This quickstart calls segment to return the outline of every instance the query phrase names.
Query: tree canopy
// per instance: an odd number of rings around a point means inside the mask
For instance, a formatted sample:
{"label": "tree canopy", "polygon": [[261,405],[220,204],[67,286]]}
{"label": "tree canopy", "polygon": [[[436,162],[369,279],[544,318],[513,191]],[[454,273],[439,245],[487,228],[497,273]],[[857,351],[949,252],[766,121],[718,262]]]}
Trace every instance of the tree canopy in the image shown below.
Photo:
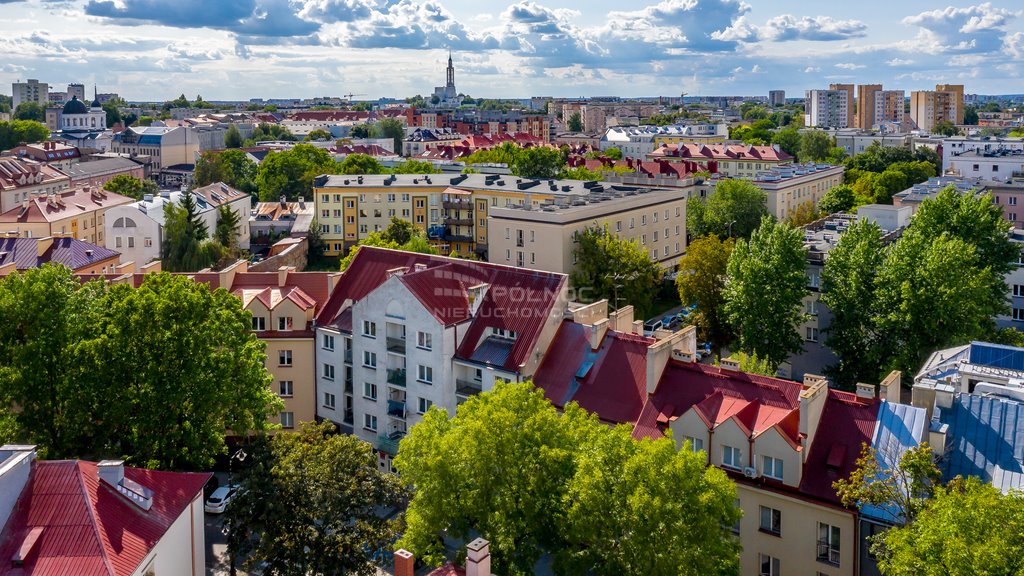
{"label": "tree canopy", "polygon": [[381,174],[386,171],[377,159],[367,154],[355,153],[357,154],[350,154],[338,165],[339,173],[348,175],[361,174]]}
{"label": "tree canopy", "polygon": [[342,169],[325,150],[309,144],[299,144],[290,150],[270,152],[259,166],[256,175],[256,181],[260,199],[264,201],[278,201],[282,196],[293,202],[300,197],[312,198],[313,188],[313,180],[318,176],[324,174],[338,174]]}
{"label": "tree canopy", "polygon": [[637,243],[619,238],[611,233],[607,228],[594,226],[578,233],[575,250],[576,264],[570,275],[570,280],[581,300],[591,302],[606,298],[614,309],[631,303],[637,310],[638,317],[645,317],[651,310],[653,294],[657,293],[663,274],[660,265],[652,259],[647,250]]}
{"label": "tree canopy", "polygon": [[829,189],[819,202],[819,209],[825,214],[831,214],[849,211],[855,206],[856,200],[854,192],[852,188],[846,184],[842,184]]}
{"label": "tree canopy", "polygon": [[221,151],[209,150],[201,152],[196,164],[195,173],[195,185],[200,187],[219,182],[223,182],[241,191],[252,194],[256,192],[256,177],[258,168],[256,163],[244,151],[236,149],[229,149]]}
{"label": "tree canopy", "polygon": [[437,250],[430,245],[423,230],[415,226],[411,222],[393,216],[391,222],[387,228],[380,232],[372,232],[365,238],[359,241],[357,245],[351,247],[348,253],[340,262],[340,271],[346,270],[355,256],[360,246],[373,246],[427,254],[440,254]]}
{"label": "tree canopy", "polygon": [[572,133],[581,133],[583,130],[583,123],[582,118],[580,112],[576,111],[571,114],[566,123],[567,130]]}
{"label": "tree canopy", "polygon": [[714,350],[719,351],[730,343],[734,337],[734,333],[724,314],[724,293],[728,275],[727,265],[735,243],[731,238],[724,242],[715,235],[708,235],[697,239],[690,243],[685,254],[680,261],[676,284],[683,305],[696,304],[697,308],[693,315],[693,323],[697,327],[699,336],[706,341],[710,341]]}
{"label": "tree canopy", "polygon": [[832,147],[832,139],[826,132],[817,130],[807,130],[801,134],[799,157],[801,162],[819,162],[827,159]]}
{"label": "tree canopy", "polygon": [[522,150],[509,166],[510,170],[514,175],[529,178],[547,179],[556,178],[564,165],[565,161],[560,151],[549,147],[530,147]]}
{"label": "tree canopy", "polygon": [[132,176],[125,174],[119,174],[103,185],[103,189],[109,192],[129,197],[138,200],[142,199],[145,194],[155,194],[159,193],[159,188],[155,182],[149,179],[140,180]]}
{"label": "tree canopy", "polygon": [[325,141],[333,139],[333,135],[328,131],[323,129],[314,129],[305,136],[304,140],[308,142],[313,141]]}
{"label": "tree canopy", "polygon": [[45,123],[45,108],[38,103],[28,101],[20,103],[14,111],[12,118],[16,120],[33,121],[41,123]]}
{"label": "tree canopy", "polygon": [[766,193],[750,181],[739,179],[726,179],[718,182],[714,190],[704,199],[693,197],[687,202],[687,230],[694,238],[714,233],[721,238],[749,238],[753,231],[760,225],[762,218],[768,215]]}
{"label": "tree canopy", "polygon": [[398,506],[406,494],[398,476],[379,471],[376,454],[371,445],[349,434],[336,434],[329,422],[318,424],[306,422],[295,432],[283,432],[270,437],[262,436],[242,449],[245,456],[240,474],[240,490],[227,510],[225,522],[231,558],[245,558],[244,568],[251,571],[259,566],[262,573],[299,576],[314,575],[375,575],[378,569],[370,557],[375,551],[390,547],[397,537],[400,521],[381,518],[378,509]]}
{"label": "tree canopy", "polygon": [[802,350],[802,338],[797,330],[804,319],[803,300],[808,293],[806,271],[806,253],[803,247],[803,237],[800,230],[764,217],[759,228],[754,231],[749,241],[739,239],[728,261],[729,280],[725,290],[725,313],[738,335],[739,349],[767,361],[772,368],[777,368],[789,355]]}
{"label": "tree canopy", "polygon": [[241,147],[243,142],[239,129],[235,124],[231,124],[225,133],[224,140],[225,147],[229,149],[236,149]]}
{"label": "tree canopy", "polygon": [[609,428],[572,403],[560,414],[531,383],[497,383],[494,390],[471,398],[451,417],[441,409],[433,407],[402,441],[394,465],[415,491],[407,512],[407,528],[398,544],[431,564],[443,561],[440,534],[466,539],[472,531],[486,535],[491,542],[492,568],[497,574],[529,574],[544,551],[554,554],[557,572],[568,574],[630,574],[669,575],[724,574],[737,571],[739,545],[729,527],[739,518],[734,487],[723,471],[705,465],[704,455],[679,449],[670,438],[636,441],[627,426]]}
{"label": "tree canopy", "polygon": [[271,378],[264,367],[264,345],[251,334],[251,314],[242,308],[240,300],[223,289],[213,290],[186,277],[162,273],[148,275],[138,289],[127,283],[107,286],[97,282],[82,284],[63,266],[49,264],[0,279],[0,398],[21,407],[15,414],[17,441],[38,444],[45,458],[122,457],[134,465],[170,469],[202,469],[212,465],[214,457],[225,452],[225,429],[239,434],[268,428],[267,418],[281,409],[281,403],[269,388]]}
{"label": "tree canopy", "polygon": [[0,121],[0,151],[7,150],[23,144],[28,144],[42,142],[49,138],[50,132],[48,128],[43,124],[37,121],[31,120],[13,120],[11,121]]}

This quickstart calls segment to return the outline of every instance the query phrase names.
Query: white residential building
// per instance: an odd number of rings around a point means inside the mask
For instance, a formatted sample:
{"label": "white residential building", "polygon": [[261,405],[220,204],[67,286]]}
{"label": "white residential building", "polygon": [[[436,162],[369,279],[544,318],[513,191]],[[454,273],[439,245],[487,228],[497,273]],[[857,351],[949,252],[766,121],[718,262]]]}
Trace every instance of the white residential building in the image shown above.
{"label": "white residential building", "polygon": [[44,82],[40,82],[35,79],[29,79],[25,82],[16,82],[12,83],[12,111],[16,109],[22,102],[34,102],[45,108],[48,103],[49,93],[49,85]]}
{"label": "white residential building", "polygon": [[533,376],[566,311],[566,276],[457,259],[366,247],[359,251],[318,317],[316,356],[317,368],[317,415],[374,444],[381,454],[381,467],[389,471],[399,441],[432,405],[454,414],[457,405],[474,395],[491,389],[497,380],[518,381]]}

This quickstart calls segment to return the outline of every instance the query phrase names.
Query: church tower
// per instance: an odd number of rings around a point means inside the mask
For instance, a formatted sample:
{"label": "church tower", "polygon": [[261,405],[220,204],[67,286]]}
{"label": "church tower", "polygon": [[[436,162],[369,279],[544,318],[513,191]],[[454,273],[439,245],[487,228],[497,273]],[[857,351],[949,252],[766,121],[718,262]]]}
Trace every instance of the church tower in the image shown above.
{"label": "church tower", "polygon": [[454,88],[455,84],[454,79],[454,68],[452,59],[450,51],[449,56],[447,68],[446,87]]}

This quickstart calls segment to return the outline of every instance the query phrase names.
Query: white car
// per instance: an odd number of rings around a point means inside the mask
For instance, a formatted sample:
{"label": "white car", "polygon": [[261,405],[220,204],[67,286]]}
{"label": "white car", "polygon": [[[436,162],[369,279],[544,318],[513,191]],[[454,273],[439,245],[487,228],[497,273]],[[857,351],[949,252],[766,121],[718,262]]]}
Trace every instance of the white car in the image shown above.
{"label": "white car", "polygon": [[205,512],[211,514],[219,514],[223,513],[230,502],[238,492],[238,485],[230,485],[217,488],[209,497],[206,501],[204,508]]}

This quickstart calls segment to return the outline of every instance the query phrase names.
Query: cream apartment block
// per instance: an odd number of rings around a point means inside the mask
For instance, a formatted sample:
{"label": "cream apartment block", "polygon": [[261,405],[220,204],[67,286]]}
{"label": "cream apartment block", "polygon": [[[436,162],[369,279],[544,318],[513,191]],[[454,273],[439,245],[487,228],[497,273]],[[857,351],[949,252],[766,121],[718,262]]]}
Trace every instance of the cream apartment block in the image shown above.
{"label": "cream apartment block", "polygon": [[45,163],[21,158],[5,157],[0,159],[0,212],[5,212],[12,209],[31,197],[62,192],[70,187],[71,178],[60,170]]}
{"label": "cream apartment block", "polygon": [[575,266],[576,235],[594,226],[605,228],[616,237],[634,242],[648,252],[652,259],[667,269],[674,269],[686,246],[686,203],[689,195],[685,190],[640,188],[634,191],[624,192],[610,187],[604,192],[573,200],[567,198],[544,202],[538,208],[531,205],[493,208],[489,214],[489,227],[492,232],[488,254],[489,262],[527,268],[569,274]]}
{"label": "cream apartment block", "polygon": [[135,156],[151,156],[153,171],[179,164],[194,164],[200,149],[199,137],[192,128],[183,126],[173,127],[149,126],[151,127],[129,127],[124,131],[115,135],[111,143],[110,152]]}
{"label": "cream apartment block", "polygon": [[543,204],[555,202],[571,203],[619,192],[627,193],[640,191],[636,186],[574,180],[530,179],[513,176],[475,174],[457,175],[399,175],[321,176],[314,183],[316,213],[330,256],[346,253],[348,248],[371,233],[384,230],[393,216],[409,221],[426,232],[429,241],[446,253],[487,255],[493,238],[488,222],[489,211],[501,207],[529,205],[538,208]]}
{"label": "cream apartment block", "polygon": [[936,89],[932,91],[912,91],[911,96],[911,118],[920,130],[931,132],[936,124],[942,121],[947,121],[955,125],[963,125],[964,115],[964,85],[936,85]]}
{"label": "cream apartment block", "polygon": [[0,214],[0,230],[8,234],[26,237],[68,236],[101,246],[105,245],[104,225],[106,212],[115,207],[131,203],[131,198],[105,191],[99,188],[88,187],[74,190],[32,197],[23,201],[22,205]]}
{"label": "cream apartment block", "polygon": [[[815,206],[830,189],[842,183],[845,170],[844,166],[836,166],[825,164],[808,163],[787,165],[758,173],[750,179],[756,186],[765,191],[767,198],[767,211],[781,221],[793,214],[802,204],[811,203]],[[717,183],[725,179],[712,177],[698,187],[697,194],[701,197],[705,197],[713,191]]]}

